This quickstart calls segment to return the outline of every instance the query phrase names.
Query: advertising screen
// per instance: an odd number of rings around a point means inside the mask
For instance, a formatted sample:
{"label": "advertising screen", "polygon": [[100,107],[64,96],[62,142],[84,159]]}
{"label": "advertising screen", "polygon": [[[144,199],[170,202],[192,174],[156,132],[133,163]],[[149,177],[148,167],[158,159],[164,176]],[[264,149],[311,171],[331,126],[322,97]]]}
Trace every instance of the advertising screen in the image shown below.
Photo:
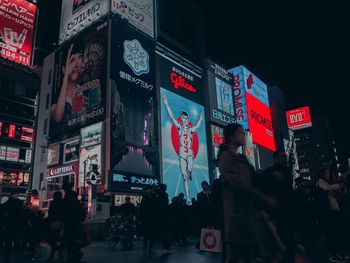
{"label": "advertising screen", "polygon": [[18,162],[19,160],[19,156],[20,150],[19,148],[11,147],[7,147],[6,154],[6,161],[11,161]]}
{"label": "advertising screen", "polygon": [[6,146],[2,146],[1,144],[0,149],[0,160],[6,160],[6,155],[7,147]]}
{"label": "advertising screen", "polygon": [[29,143],[33,142],[34,134],[34,129],[29,127],[26,127],[12,123],[8,122],[0,122],[0,138],[3,138],[16,140],[20,141],[29,142]]}
{"label": "advertising screen", "polygon": [[50,129],[50,137],[54,138],[70,131],[96,122],[103,119],[105,114],[106,81],[107,53],[107,23],[105,22],[90,28],[92,29],[81,35],[72,43],[67,44],[58,52],[57,56],[51,106]]}
{"label": "advertising screen", "polygon": [[22,0],[0,0],[0,56],[4,58],[26,66],[31,66],[33,51],[36,17],[37,8],[35,4]]}
{"label": "advertising screen", "polygon": [[275,146],[274,134],[271,117],[270,108],[253,96],[248,93],[246,95],[248,115],[249,126],[249,130],[252,134],[252,138],[254,143],[258,144],[272,151],[276,151]]}
{"label": "advertising screen", "polygon": [[221,144],[225,143],[224,142],[223,128],[213,125],[211,125],[212,137],[212,143],[214,147],[219,148]]}
{"label": "advertising screen", "polygon": [[140,175],[136,175],[132,173],[127,173],[123,172],[122,174],[117,172],[110,172],[109,183],[109,191],[114,192],[133,192],[144,193],[146,187],[150,186],[155,187],[159,185],[159,181],[158,178],[156,178],[148,176]]}
{"label": "advertising screen", "polygon": [[153,0],[112,0],[112,12],[119,14],[123,18],[124,18],[131,24],[147,34],[153,38],[154,36],[154,5]]}
{"label": "advertising screen", "polygon": [[74,140],[76,141],[69,142],[65,144],[64,143],[63,152],[63,163],[66,163],[79,160],[79,140]]}
{"label": "advertising screen", "polygon": [[54,144],[56,145],[50,145],[48,149],[47,164],[47,166],[50,166],[58,164],[60,160],[60,145],[58,144]]}
{"label": "advertising screen", "polygon": [[292,110],[287,111],[286,115],[287,117],[288,127],[293,130],[296,130],[305,128],[312,127],[312,123],[311,119],[310,110],[308,106],[306,106],[304,107]]}
{"label": "advertising screen", "polygon": [[228,124],[235,123],[235,118],[233,90],[233,80],[231,75],[223,67],[212,61],[208,59],[207,62],[207,84],[206,95],[207,103],[210,107],[210,110],[207,111],[207,117],[213,122],[224,126]]}
{"label": "advertising screen", "polygon": [[112,90],[111,111],[111,145],[110,170],[118,172],[122,174],[128,173],[136,175],[153,176],[159,176],[156,171],[158,162],[157,114],[155,68],[154,45],[151,40],[140,34],[137,34],[129,28],[122,24],[114,23],[112,29],[112,54],[111,77],[113,81]]}
{"label": "advertising screen", "polygon": [[0,169],[0,184],[6,185],[21,186],[28,186],[30,175],[28,172],[24,172],[15,170],[12,170]]}
{"label": "advertising screen", "polygon": [[79,161],[79,174],[78,187],[83,187],[92,184],[98,185],[102,183],[102,176],[101,178],[102,167],[101,163],[102,159],[102,151],[101,147],[102,137],[102,122],[101,122],[82,129],[81,130],[80,152]]}
{"label": "advertising screen", "polygon": [[61,25],[60,23],[59,41],[60,45],[63,41],[67,40],[73,36],[86,28],[93,23],[100,19],[109,12],[110,8],[110,0],[62,0]]}
{"label": "advertising screen", "polygon": [[208,181],[208,159],[206,141],[206,135],[204,113],[204,107],[192,101],[178,95],[161,87],[161,117],[162,139],[162,158],[163,180],[168,187],[168,191],[170,198],[184,192],[188,204],[191,203],[191,198],[196,197],[197,193],[201,191],[201,182],[205,180]]}
{"label": "advertising screen", "polygon": [[242,125],[245,130],[250,130],[253,142],[272,151],[275,151],[275,141],[268,95],[267,86],[258,78],[243,66],[240,66],[229,70],[233,74],[234,82],[234,93],[237,122]]}

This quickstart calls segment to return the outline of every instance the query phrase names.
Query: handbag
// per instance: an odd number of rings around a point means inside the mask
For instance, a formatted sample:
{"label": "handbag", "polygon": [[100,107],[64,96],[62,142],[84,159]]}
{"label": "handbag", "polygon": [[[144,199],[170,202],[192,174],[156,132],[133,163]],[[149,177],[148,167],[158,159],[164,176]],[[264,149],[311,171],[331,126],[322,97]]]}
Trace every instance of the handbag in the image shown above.
{"label": "handbag", "polygon": [[200,246],[200,250],[215,253],[220,253],[223,251],[221,230],[212,229],[204,228],[202,230],[201,228]]}

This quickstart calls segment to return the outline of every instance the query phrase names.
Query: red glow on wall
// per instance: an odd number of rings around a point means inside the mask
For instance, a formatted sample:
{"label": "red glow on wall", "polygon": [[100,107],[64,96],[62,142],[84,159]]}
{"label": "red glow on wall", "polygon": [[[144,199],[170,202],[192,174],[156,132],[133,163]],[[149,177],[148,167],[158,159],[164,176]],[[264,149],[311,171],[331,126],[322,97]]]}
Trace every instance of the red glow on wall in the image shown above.
{"label": "red glow on wall", "polygon": [[276,150],[274,134],[272,123],[271,114],[270,108],[253,96],[246,92],[246,98],[248,113],[248,119],[250,132],[252,133],[253,142],[266,148],[272,151]]}

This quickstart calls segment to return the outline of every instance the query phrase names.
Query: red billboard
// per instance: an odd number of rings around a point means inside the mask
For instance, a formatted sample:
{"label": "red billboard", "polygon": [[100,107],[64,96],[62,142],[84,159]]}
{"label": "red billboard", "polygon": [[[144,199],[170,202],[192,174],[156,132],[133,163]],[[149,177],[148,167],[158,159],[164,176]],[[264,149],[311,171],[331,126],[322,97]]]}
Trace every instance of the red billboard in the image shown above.
{"label": "red billboard", "polygon": [[271,112],[269,107],[258,99],[254,97],[254,96],[247,92],[246,94],[246,98],[248,115],[249,129],[252,135],[253,142],[266,148],[272,151],[276,150],[274,135],[271,116]]}
{"label": "red billboard", "polygon": [[22,0],[0,0],[0,51],[1,57],[29,67],[31,65],[35,28],[36,14],[37,8],[35,4]]}
{"label": "red billboard", "polygon": [[289,129],[296,130],[311,127],[312,125],[310,110],[308,106],[306,106],[304,107],[292,110],[287,111],[286,113],[288,125]]}

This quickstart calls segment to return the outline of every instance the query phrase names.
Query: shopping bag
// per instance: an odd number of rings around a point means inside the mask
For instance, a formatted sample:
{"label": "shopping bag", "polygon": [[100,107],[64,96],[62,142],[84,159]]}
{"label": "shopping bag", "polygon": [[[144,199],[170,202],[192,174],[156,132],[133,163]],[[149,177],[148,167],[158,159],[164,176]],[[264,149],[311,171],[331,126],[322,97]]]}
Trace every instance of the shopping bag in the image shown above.
{"label": "shopping bag", "polygon": [[221,253],[223,249],[222,247],[222,243],[221,232],[220,230],[203,228],[205,229],[201,229],[200,246],[200,250],[203,251],[211,252],[216,253]]}

